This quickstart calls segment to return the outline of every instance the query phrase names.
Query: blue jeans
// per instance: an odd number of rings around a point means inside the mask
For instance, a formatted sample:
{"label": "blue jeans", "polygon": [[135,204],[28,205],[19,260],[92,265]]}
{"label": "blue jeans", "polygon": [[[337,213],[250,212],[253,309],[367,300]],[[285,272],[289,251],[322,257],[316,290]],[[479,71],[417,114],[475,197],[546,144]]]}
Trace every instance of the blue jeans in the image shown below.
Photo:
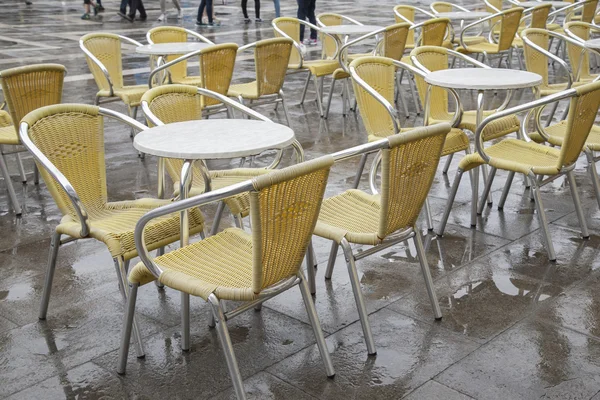
{"label": "blue jeans", "polygon": [[273,0],[274,5],[275,9],[275,15],[277,18],[281,16],[280,13],[280,0]]}
{"label": "blue jeans", "polygon": [[[297,0],[298,8],[297,14],[297,18],[304,21],[308,18],[309,22],[315,25],[317,24],[316,19],[315,12],[316,4],[316,0]],[[300,26],[300,41],[302,42],[304,39],[304,29],[305,27],[302,23]],[[316,40],[317,38],[317,34],[316,30],[312,29],[310,31],[310,38]]]}
{"label": "blue jeans", "polygon": [[202,21],[202,16],[205,8],[206,8],[208,20],[208,21],[211,25],[213,21],[212,5],[213,7],[212,0],[202,0],[200,3],[198,10],[197,21],[200,22]]}

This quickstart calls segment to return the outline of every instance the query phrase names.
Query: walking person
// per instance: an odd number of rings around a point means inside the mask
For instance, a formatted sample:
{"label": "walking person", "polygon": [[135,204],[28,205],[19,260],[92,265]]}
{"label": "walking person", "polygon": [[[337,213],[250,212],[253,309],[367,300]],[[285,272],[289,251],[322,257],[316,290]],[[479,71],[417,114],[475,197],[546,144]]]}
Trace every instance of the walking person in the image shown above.
{"label": "walking person", "polygon": [[[260,0],[254,0],[255,10],[255,21],[258,22],[262,22],[262,20],[260,17]],[[248,0],[242,0],[241,4],[243,13],[244,15],[244,21],[247,23],[251,22],[247,12],[247,4]]]}
{"label": "walking person", "polygon": [[203,14],[206,8],[206,12],[208,20],[208,26],[217,26],[213,21],[213,0],[201,0],[198,10],[197,18],[195,24],[198,26],[203,26],[207,25],[203,23],[202,18]]}
{"label": "walking person", "polygon": [[139,19],[140,21],[144,21],[147,19],[147,15],[142,0],[131,0],[130,10],[129,15],[130,20],[132,23],[135,18],[136,11],[139,11]]}
{"label": "walking person", "polygon": [[129,21],[129,22],[133,22],[133,21],[129,16],[127,12],[127,6],[129,6],[131,10],[131,0],[121,0],[119,12],[117,13],[120,17]]}
{"label": "walking person", "polygon": [[91,0],[84,0],[84,13],[80,19],[87,20],[91,19],[90,15],[91,7],[93,7],[94,16],[98,15],[98,10],[99,6]]}
{"label": "walking person", "polygon": [[[157,20],[161,22],[167,19],[166,8],[166,0],[160,0],[161,14]],[[177,12],[176,16],[178,20],[182,18],[182,11],[179,0],[172,0]]]}
{"label": "walking person", "polygon": [[[316,19],[315,12],[316,4],[316,0],[297,0],[298,8],[297,14],[297,18],[304,21],[308,18],[309,22],[315,25],[317,24]],[[315,46],[317,45],[317,31],[311,28],[310,31],[310,38],[305,40],[304,39],[304,29],[305,27],[302,23],[300,26],[300,41],[306,45]]]}
{"label": "walking person", "polygon": [[281,16],[280,11],[280,0],[273,0],[274,5],[275,9],[275,14],[276,18],[279,18]]}

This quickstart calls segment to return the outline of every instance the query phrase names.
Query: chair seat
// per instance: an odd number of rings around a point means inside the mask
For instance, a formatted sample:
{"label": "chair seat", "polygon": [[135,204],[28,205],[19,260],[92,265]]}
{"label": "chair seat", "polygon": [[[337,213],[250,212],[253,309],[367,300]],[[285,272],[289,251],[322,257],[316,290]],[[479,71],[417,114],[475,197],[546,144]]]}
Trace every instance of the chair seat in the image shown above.
{"label": "chair seat", "polygon": [[[114,96],[119,98],[126,104],[131,107],[136,107],[140,105],[143,94],[149,89],[148,85],[136,85],[134,86],[126,86],[119,88],[113,88]],[[109,90],[100,90],[97,94],[98,97],[110,97],[109,94],[110,94]]]}
{"label": "chair seat", "polygon": [[350,74],[346,72],[341,68],[337,68],[332,75],[333,79],[338,80],[350,78]]}
{"label": "chair seat", "polygon": [[[567,89],[567,83],[553,83],[555,84],[541,85],[539,86],[540,94],[542,97],[554,94],[563,91]],[[573,82],[572,87],[577,87],[585,84],[590,82]]]}
{"label": "chair seat", "polygon": [[[517,139],[506,139],[498,143],[493,145],[485,149],[486,154],[491,158],[488,164],[499,169],[519,173],[528,174],[531,170],[534,174],[551,175],[555,175],[560,171],[557,167],[560,154],[560,150],[532,142],[527,142]],[[478,153],[466,155],[460,162],[459,167],[464,171],[468,171],[485,163]]]}
{"label": "chair seat", "polygon": [[19,145],[20,141],[15,129],[14,125],[11,123],[9,126],[0,127],[0,144],[5,145]]}
{"label": "chair seat", "polygon": [[[516,115],[510,115],[495,120],[490,123],[484,128],[483,135],[484,141],[495,139],[506,135],[518,131],[520,127],[520,122]],[[468,130],[475,133],[477,125],[476,122],[477,118],[475,110],[464,111],[460,124],[459,122],[459,128]],[[486,110],[482,113],[484,118],[497,112],[497,110]]]}
{"label": "chair seat", "polygon": [[371,195],[359,190],[351,189],[340,194],[324,200],[321,207],[319,218],[314,231],[315,235],[340,243],[343,238],[352,243],[371,245],[382,243],[377,234],[379,225],[380,211],[380,195]]}
{"label": "chair seat", "polygon": [[[261,168],[236,168],[238,169],[210,171],[211,179],[211,190],[219,189],[239,183],[243,182],[257,176],[266,174],[270,170]],[[249,214],[249,196],[246,192],[238,195],[230,197],[224,200],[225,203],[234,215],[240,214],[243,218]],[[205,189],[204,180],[196,173],[193,178],[193,183],[189,193],[189,197],[195,196],[204,193]],[[179,181],[174,184],[174,196],[179,195]]]}
{"label": "chair seat", "polygon": [[[485,42],[487,40],[485,37],[481,36],[464,36],[463,39],[464,43],[468,46],[469,46]],[[458,36],[456,36],[453,42],[459,46],[460,46],[460,41]]]}
{"label": "chair seat", "polygon": [[[556,146],[562,146],[567,130],[567,121],[562,121],[544,128],[549,137],[549,143]],[[589,148],[594,151],[600,151],[600,126],[596,125],[593,125],[585,144]],[[528,134],[531,139],[538,143],[546,142],[537,131]]]}
{"label": "chair seat", "polygon": [[202,78],[199,76],[187,76],[183,78],[172,82],[174,83],[181,84],[183,84],[193,86],[203,87],[202,86]]}
{"label": "chair seat", "polygon": [[[107,203],[100,209],[87,211],[90,213],[88,221],[90,228],[89,236],[106,244],[113,257],[121,256],[126,260],[136,257],[137,253],[134,241],[134,231],[136,224],[141,217],[149,211],[160,206],[171,203],[171,200],[147,199]],[[180,217],[177,213],[153,220],[147,226],[145,232],[146,245],[150,251],[176,241],[180,233]],[[56,229],[57,233],[66,234],[75,238],[82,238],[80,234],[81,226],[77,219],[69,215],[65,215]],[[204,219],[198,209],[189,209],[189,220],[190,234],[200,233],[204,227]]]}
{"label": "chair seat", "polygon": [[485,52],[489,54],[496,54],[500,53],[498,44],[491,43],[487,42],[478,43],[471,45],[467,45],[467,49],[461,46],[456,49],[458,51],[465,54],[474,53],[481,53]]}
{"label": "chair seat", "polygon": [[259,99],[257,81],[253,81],[247,83],[230,85],[229,90],[227,95],[231,97],[236,97],[241,96],[246,99]]}
{"label": "chair seat", "polygon": [[299,69],[308,70],[314,75],[318,77],[329,75],[333,74],[334,71],[340,67],[338,60],[312,60],[310,61],[304,61],[301,68],[298,67],[298,65],[289,65],[288,68],[293,69]]}
{"label": "chair seat", "polygon": [[[253,300],[257,297],[252,291],[252,277],[253,273],[252,258],[252,244],[251,235],[238,228],[229,228],[217,234],[166,254],[155,258],[155,262],[163,271],[159,279],[160,282],[169,287],[207,300],[209,295],[213,293],[220,299],[226,300],[243,301]],[[131,271],[128,278],[131,283],[145,284],[156,279],[140,261]]]}

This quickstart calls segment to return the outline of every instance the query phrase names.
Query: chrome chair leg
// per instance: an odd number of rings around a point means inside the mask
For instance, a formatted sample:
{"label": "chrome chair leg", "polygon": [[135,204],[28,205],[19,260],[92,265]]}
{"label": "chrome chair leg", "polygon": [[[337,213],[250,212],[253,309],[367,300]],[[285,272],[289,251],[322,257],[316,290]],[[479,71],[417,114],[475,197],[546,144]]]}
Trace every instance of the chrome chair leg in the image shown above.
{"label": "chrome chair leg", "polygon": [[34,163],[33,169],[34,175],[34,184],[37,185],[39,184],[39,171],[36,164]]}
{"label": "chrome chair leg", "polygon": [[574,175],[573,171],[569,171],[571,172],[567,172],[567,176],[570,188],[571,193],[575,207],[576,212],[579,222],[581,230],[582,235],[584,239],[589,239],[589,233],[586,222],[584,213],[581,204]]}
{"label": "chrome chair leg", "polygon": [[[127,278],[128,267],[129,265],[129,260],[125,261],[121,257],[113,258],[117,275],[119,282],[119,286],[123,299],[127,304],[128,298],[128,292],[129,286]],[[144,348],[143,347],[141,334],[139,330],[139,326],[137,322],[137,319],[134,314],[133,319],[133,333],[136,349],[137,357],[141,358],[145,356]]]}
{"label": "chrome chair leg", "polygon": [[514,176],[515,176],[515,172],[509,172],[503,190],[501,197],[498,204],[498,210],[503,210],[504,206],[512,184]]}
{"label": "chrome chair leg", "polygon": [[369,355],[374,355],[377,353],[368,317],[368,313],[362,292],[353,254],[349,243],[344,237],[340,243],[341,245],[345,256],[353,292],[359,315],[362,328],[366,343],[367,349]]}
{"label": "chrome chair leg", "polygon": [[312,238],[309,242],[309,246],[306,253],[306,267],[308,279],[308,284],[310,291],[310,293],[314,295],[316,292],[316,268],[317,266],[314,259],[314,252],[312,244]]}
{"label": "chrome chair leg", "polygon": [[225,204],[222,200],[218,204],[214,219],[211,227],[210,236],[215,235],[218,231],[218,230],[222,216],[224,210]]}
{"label": "chrome chair leg", "polygon": [[426,197],[424,208],[425,215],[428,231],[433,231],[434,227],[433,226],[433,222],[431,212],[431,210],[428,197],[427,199]]}
{"label": "chrome chair leg", "polygon": [[234,215],[234,222],[236,227],[240,229],[244,229],[243,219],[242,218],[240,214],[236,215]]}
{"label": "chrome chair leg", "polygon": [[[472,190],[471,209],[471,228],[475,228],[477,220],[477,208],[479,193],[479,167],[475,167],[470,175],[471,179]],[[482,166],[485,167],[485,165]]]}
{"label": "chrome chair leg", "polygon": [[593,186],[595,193],[596,199],[600,209],[600,181],[594,160],[592,151],[586,148],[585,153],[588,163],[588,169],[590,173]]}
{"label": "chrome chair leg", "polygon": [[353,184],[353,189],[357,189],[359,185],[360,179],[364,170],[364,168],[366,164],[368,156],[367,154],[363,154],[361,157],[357,171],[355,177]]}
{"label": "chrome chair leg", "polygon": [[547,248],[548,254],[550,261],[556,261],[556,256],[555,251],[549,231],[548,224],[538,186],[534,176],[531,173],[531,189],[533,192],[536,207],[541,230]]}
{"label": "chrome chair leg", "polygon": [[319,351],[325,367],[326,373],[329,378],[333,378],[335,376],[335,372],[331,358],[323,333],[313,300],[307,285],[305,277],[302,274],[300,270],[298,274],[300,280],[299,287],[302,295],[311,326],[312,326]]}
{"label": "chrome chair leg", "polygon": [[421,268],[424,278],[426,287],[428,294],[432,307],[434,314],[435,320],[442,320],[442,314],[437,297],[428,264],[425,251],[423,245],[421,236],[421,232],[417,229],[413,227],[414,233],[414,241]]}
{"label": "chrome chair leg", "polygon": [[18,166],[19,171],[22,183],[26,184],[27,183],[27,179],[25,170],[23,164],[20,153],[16,153],[17,166]]}
{"label": "chrome chair leg", "polygon": [[219,300],[213,293],[208,298],[209,303],[211,304],[214,317],[216,321],[216,326],[218,335],[225,354],[227,365],[237,399],[240,400],[245,400],[246,396],[243,385],[242,379],[234,352],[233,346],[230,337],[226,324],[224,313]]}
{"label": "chrome chair leg", "polygon": [[325,274],[325,279],[331,279],[336,260],[339,245],[336,241],[332,241],[332,243],[328,260],[328,263]]}
{"label": "chrome chair leg", "polygon": [[0,169],[2,174],[4,178],[5,184],[9,195],[10,201],[17,216],[20,216],[22,213],[21,207],[17,198],[16,193],[13,186],[7,166],[5,157],[0,148]]}
{"label": "chrome chair leg", "polygon": [[182,338],[181,345],[182,351],[186,352],[190,350],[190,295],[181,291],[181,314],[182,334],[181,332]]}
{"label": "chrome chair leg", "polygon": [[403,75],[396,74],[396,92],[397,102],[401,103],[404,111],[405,118],[409,118],[409,114],[407,105],[405,100],[402,94],[401,85],[401,76]]}
{"label": "chrome chair leg", "polygon": [[324,115],[321,90],[322,85],[319,81],[319,79],[315,77],[313,80],[315,85],[316,95],[316,99],[319,112],[321,117],[325,116]]}
{"label": "chrome chair leg", "polygon": [[41,321],[46,319],[49,302],[52,286],[54,274],[56,266],[57,257],[60,245],[61,234],[54,232],[52,235],[50,246],[48,264],[45,277],[44,286],[40,308],[38,317]]}
{"label": "chrome chair leg", "polygon": [[310,81],[312,77],[312,75],[309,71],[303,90],[301,99],[299,105],[300,103],[300,105],[304,103],[308,88]]}
{"label": "chrome chair leg", "polygon": [[[331,104],[333,96],[333,94],[335,86],[336,79],[332,79],[332,83],[331,83],[328,97],[327,102],[326,110],[325,111],[324,118],[327,119],[329,114]],[[345,99],[343,99],[344,103],[344,109],[345,107]]]}
{"label": "chrome chair leg", "polygon": [[128,299],[124,317],[118,358],[117,373],[121,375],[125,374],[128,355],[135,312],[135,308],[137,297],[137,293],[139,285],[129,283],[129,297]]}
{"label": "chrome chair leg", "polygon": [[448,155],[442,172],[444,173],[442,174],[447,174],[451,164],[453,157],[454,154],[453,153]]}
{"label": "chrome chair leg", "polygon": [[282,106],[286,120],[288,126],[291,126],[290,123],[289,117],[288,110],[283,90],[279,90],[279,95],[281,99]]}
{"label": "chrome chair leg", "polygon": [[444,232],[455,197],[464,171],[462,169],[458,168],[451,190],[447,203],[444,213],[440,222],[440,225],[438,229],[437,235],[442,236]]}
{"label": "chrome chair leg", "polygon": [[491,187],[497,171],[496,167],[492,167],[490,172],[486,180],[486,182],[482,196],[478,206],[477,215],[481,215],[485,206],[486,202],[486,198],[488,198],[490,193]]}

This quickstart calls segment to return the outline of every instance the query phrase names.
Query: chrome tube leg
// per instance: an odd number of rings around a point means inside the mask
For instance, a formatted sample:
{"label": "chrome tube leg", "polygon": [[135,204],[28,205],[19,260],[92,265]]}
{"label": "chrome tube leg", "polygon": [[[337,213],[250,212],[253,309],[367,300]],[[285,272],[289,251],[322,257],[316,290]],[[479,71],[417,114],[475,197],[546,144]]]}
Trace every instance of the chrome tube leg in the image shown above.
{"label": "chrome tube leg", "polygon": [[586,222],[585,217],[581,204],[573,171],[567,172],[567,176],[576,212],[579,222],[581,230],[582,235],[584,239],[589,239],[589,234]]}
{"label": "chrome tube leg", "polygon": [[335,376],[335,372],[331,358],[323,333],[313,300],[307,285],[306,280],[300,270],[298,274],[300,280],[299,287],[302,295],[311,326],[312,326],[319,351],[324,364],[327,376],[331,378]]}
{"label": "chrome tube leg", "polygon": [[556,261],[556,256],[555,251],[549,231],[548,224],[538,186],[533,174],[530,180],[532,185],[531,189],[533,192],[540,225],[542,233],[548,252],[548,256],[551,261]]}
{"label": "chrome tube leg", "polygon": [[509,172],[503,190],[501,197],[498,204],[498,210],[502,210],[503,209],[513,181],[514,175],[515,177],[515,172]]}
{"label": "chrome tube leg", "polygon": [[41,320],[45,320],[47,315],[47,311],[51,292],[54,274],[56,265],[57,257],[60,245],[60,240],[61,234],[54,232],[52,236],[50,246],[49,253],[48,264],[46,272],[44,287],[40,307],[38,318]]}
{"label": "chrome tube leg", "polygon": [[586,149],[585,152],[588,163],[588,169],[590,173],[593,186],[595,193],[596,199],[600,209],[600,181],[596,167],[593,157],[593,154],[591,150]]}
{"label": "chrome tube leg", "polygon": [[448,155],[442,172],[444,173],[442,174],[447,174],[451,164],[453,157],[454,154],[453,153],[449,155]]}
{"label": "chrome tube leg", "polygon": [[328,260],[328,262],[325,274],[325,279],[330,280],[332,277],[333,271],[335,264],[339,245],[336,241],[332,241],[332,243]]}
{"label": "chrome tube leg", "polygon": [[369,154],[363,154],[361,157],[357,171],[355,177],[353,184],[354,189],[358,188],[359,183],[365,166],[367,161],[368,155]]}
{"label": "chrome tube leg", "polygon": [[287,125],[290,126],[290,122],[289,117],[287,105],[284,94],[282,90],[279,91],[279,96],[280,96],[283,109],[286,120]]}
{"label": "chrome tube leg", "polygon": [[216,324],[217,332],[224,351],[227,365],[237,399],[242,400],[246,400],[246,395],[244,390],[242,378],[239,370],[233,347],[225,320],[224,313],[219,300],[213,293],[208,298],[208,300],[211,305]]}
{"label": "chrome tube leg", "polygon": [[481,201],[479,204],[477,212],[478,215],[481,215],[485,206],[486,202],[487,201],[485,201],[489,194],[491,189],[492,184],[496,174],[497,170],[495,167],[492,167],[490,172],[487,178],[486,183],[482,196]]}
{"label": "chrome tube leg", "polygon": [[421,109],[420,103],[418,98],[417,97],[415,87],[416,85],[413,79],[409,76],[408,78],[409,84],[410,89],[413,100],[415,104],[417,115],[420,115],[422,110]]}
{"label": "chrome tube leg", "polygon": [[[342,80],[342,104],[343,102],[342,113],[343,117],[346,117],[348,113],[348,108],[352,107],[351,106],[349,102],[349,92],[347,83],[347,79]],[[332,87],[335,81],[332,77]]]}
{"label": "chrome tube leg", "polygon": [[309,246],[306,253],[306,267],[308,279],[308,283],[310,291],[310,293],[314,295],[316,292],[316,273],[315,269],[316,267],[315,262],[313,257],[312,238],[309,242]]}
{"label": "chrome tube leg", "polygon": [[428,198],[426,198],[425,203],[424,209],[425,215],[428,231],[433,231],[434,227],[433,226],[433,221],[432,219],[431,210]]}
{"label": "chrome tube leg", "polygon": [[[129,110],[129,116],[134,119],[137,119],[137,113],[138,107],[133,107],[128,106]],[[134,137],[135,131],[133,127],[130,130],[130,137],[132,138]]]}
{"label": "chrome tube leg", "polygon": [[216,234],[218,230],[222,216],[224,210],[225,204],[222,200],[218,204],[216,214],[215,212],[215,217],[212,224],[210,234],[212,236]]}
{"label": "chrome tube leg", "polygon": [[[487,166],[481,166],[483,174],[484,184],[487,184],[488,180],[488,173]],[[488,201],[486,202],[490,205],[493,204],[493,200],[491,192],[489,192],[486,197],[482,197],[482,201],[484,202]]]}
{"label": "chrome tube leg", "polygon": [[129,348],[131,339],[131,334],[133,326],[138,287],[140,285],[129,283],[129,296],[124,317],[118,358],[117,373],[121,375],[125,374]]}
{"label": "chrome tube leg", "polygon": [[[331,104],[333,96],[333,94],[335,86],[336,79],[332,79],[332,82],[330,86],[329,95],[327,101],[326,112],[325,110],[324,118],[327,119],[329,114]],[[343,99],[344,103],[344,110],[345,108],[345,99]]]}
{"label": "chrome tube leg", "polygon": [[401,85],[401,76],[403,75],[396,74],[396,86],[397,90],[396,91],[398,100],[397,101],[401,103],[404,111],[405,118],[408,118],[409,116],[408,108],[405,100],[402,94]]}
{"label": "chrome tube leg", "polygon": [[321,89],[321,85],[318,78],[316,76],[313,80],[315,84],[316,95],[316,99],[319,112],[321,117],[325,116],[324,115],[322,101],[322,97],[320,89]]}
{"label": "chrome tube leg", "polygon": [[477,213],[478,198],[479,188],[479,167],[475,167],[472,172],[471,177],[473,178],[471,183],[472,185],[471,213],[471,224],[470,224],[472,228],[476,227]]}
{"label": "chrome tube leg", "polygon": [[364,335],[369,356],[377,353],[372,334],[371,327],[369,322],[367,308],[363,296],[353,254],[349,243],[344,237],[340,244],[341,244],[345,257],[352,287]]}
{"label": "chrome tube leg", "polygon": [[[119,283],[119,288],[121,292],[123,299],[127,304],[128,296],[128,289],[129,287],[127,277],[127,273],[129,261],[125,261],[120,257],[113,258]],[[134,314],[133,327],[133,333],[136,349],[137,357],[140,358],[144,357],[145,355],[142,342],[141,334],[138,327],[137,319]]]}
{"label": "chrome tube leg", "polygon": [[463,172],[465,172],[459,168],[455,177],[451,190],[445,210],[438,229],[437,235],[442,236],[444,232],[455,197],[459,187]]}
{"label": "chrome tube leg", "polygon": [[20,153],[16,153],[17,166],[18,166],[19,171],[22,183],[26,184],[27,183],[27,179],[25,170],[23,164]]}
{"label": "chrome tube leg", "polygon": [[236,227],[240,229],[244,229],[244,226],[242,216],[239,214],[235,215],[234,216],[234,222]]}
{"label": "chrome tube leg", "polygon": [[301,99],[299,104],[303,104],[304,103],[310,81],[312,77],[312,75],[309,71],[303,90]]}
{"label": "chrome tube leg", "polygon": [[442,315],[435,289],[429,268],[425,250],[424,249],[421,236],[421,232],[415,228],[413,228],[414,232],[414,241],[421,268],[424,278],[426,287],[428,294],[432,307],[434,314],[435,320],[442,320]]}
{"label": "chrome tube leg", "polygon": [[37,166],[38,165],[34,163],[33,169],[34,175],[34,184],[37,185],[39,184],[39,170]]}
{"label": "chrome tube leg", "polygon": [[547,127],[552,123],[553,117],[557,109],[558,105],[558,101],[554,103],[551,109],[551,111],[549,115],[545,124],[545,127]]}
{"label": "chrome tube leg", "polygon": [[4,178],[5,184],[9,195],[10,201],[17,216],[21,215],[22,213],[21,207],[17,198],[8,170],[5,157],[3,153],[2,154],[0,148],[0,169]]}
{"label": "chrome tube leg", "polygon": [[181,346],[182,350],[186,352],[190,350],[190,295],[181,291],[181,315],[182,331],[182,335]]}

